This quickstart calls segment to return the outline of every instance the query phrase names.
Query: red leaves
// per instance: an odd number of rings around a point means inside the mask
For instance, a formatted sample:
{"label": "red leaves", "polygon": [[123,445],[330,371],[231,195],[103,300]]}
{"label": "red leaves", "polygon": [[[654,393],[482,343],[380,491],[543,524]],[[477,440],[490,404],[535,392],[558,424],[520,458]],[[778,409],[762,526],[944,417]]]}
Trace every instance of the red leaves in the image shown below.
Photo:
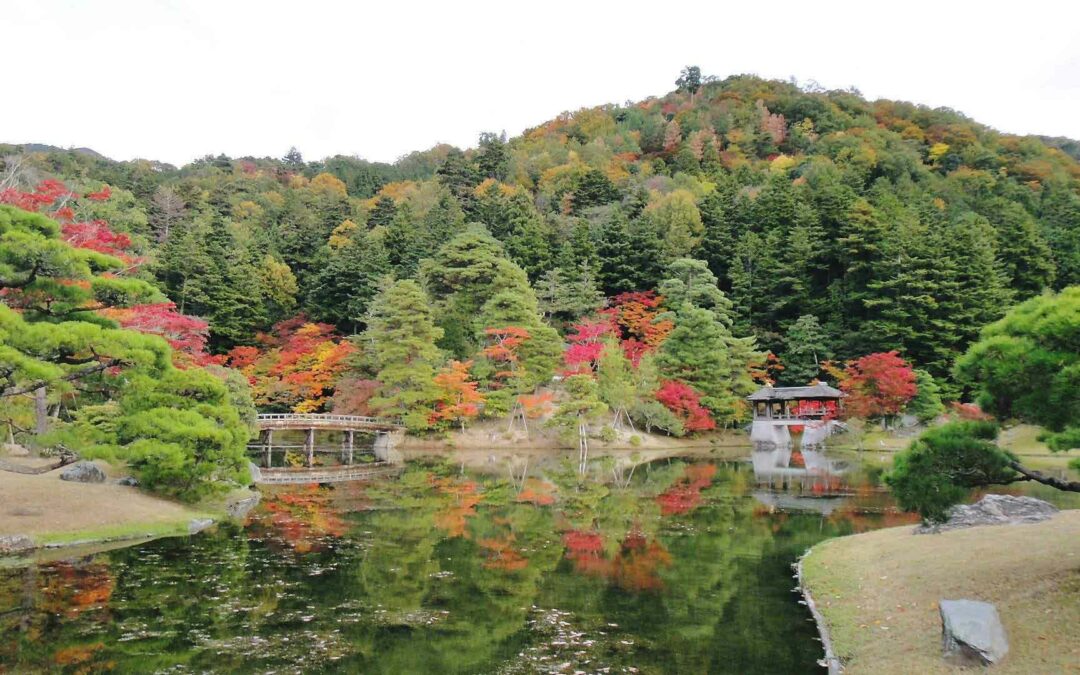
{"label": "red leaves", "polygon": [[525,415],[529,419],[537,419],[542,417],[549,413],[553,404],[554,396],[554,392],[540,392],[532,395],[524,394],[517,397],[517,402],[520,404]]}
{"label": "red leaves", "polygon": [[716,466],[711,464],[705,465],[693,465],[687,466],[682,477],[674,484],[658,496],[656,500],[660,507],[662,515],[678,515],[687,513],[701,504],[701,490],[710,485],[716,472]]}
{"label": "red leaves", "polygon": [[664,381],[655,394],[656,399],[673,413],[680,418],[687,432],[708,430],[715,429],[716,425],[708,410],[700,404],[700,395],[691,387],[683,383],[674,381]]}
{"label": "red leaves", "polygon": [[481,351],[482,355],[502,366],[495,375],[496,381],[490,383],[491,389],[500,389],[508,385],[512,379],[523,376],[523,371],[519,362],[521,358],[517,353],[528,340],[532,337],[526,329],[520,326],[505,326],[500,328],[492,327],[483,329],[488,339],[488,345]]}
{"label": "red leaves", "polygon": [[212,357],[205,351],[208,333],[208,325],[205,321],[177,312],[175,304],[171,302],[139,305],[128,308],[109,308],[101,310],[102,315],[117,322],[122,328],[134,330],[147,334],[159,335],[167,340],[174,351],[174,358],[180,368],[189,365],[201,366],[224,361],[222,357]]}
{"label": "red leaves", "polygon": [[572,326],[573,332],[566,337],[570,343],[564,354],[564,361],[569,368],[568,373],[591,372],[595,371],[604,348],[603,338],[615,334],[615,328],[609,317],[606,316],[598,320],[588,319]]}
{"label": "red leaves", "polygon": [[100,191],[88,193],[84,197],[93,201],[105,201],[111,198],[111,187],[105,184]]}
{"label": "red leaves", "polygon": [[303,314],[275,325],[272,335],[261,334],[258,340],[268,347],[263,352],[253,347],[236,347],[228,355],[229,365],[239,369],[247,376],[253,387],[256,403],[260,405],[291,408],[295,412],[317,412],[324,408],[338,380],[347,367],[348,358],[356,351],[351,343],[340,339],[331,325],[307,322]]}
{"label": "red leaves", "polygon": [[900,357],[896,351],[870,354],[847,363],[839,388],[848,394],[845,404],[848,413],[855,416],[868,418],[883,417],[898,414],[917,393],[916,376],[910,365]]}
{"label": "red leaves", "polygon": [[119,258],[129,263],[135,260],[125,252],[131,245],[131,239],[127,235],[113,232],[105,221],[99,220],[85,222],[75,222],[64,224],[61,229],[65,241],[75,247],[92,250]]}
{"label": "red leaves", "polygon": [[652,291],[623,293],[611,298],[608,308],[600,313],[609,317],[617,329],[616,333],[621,342],[625,355],[636,367],[644,354],[651,352],[660,346],[674,327],[673,321],[659,319],[663,298]]}
{"label": "red leaves", "polygon": [[962,403],[958,401],[954,401],[950,403],[950,411],[957,417],[964,420],[975,420],[984,421],[993,419],[993,417],[981,409],[977,404],[971,403]]}

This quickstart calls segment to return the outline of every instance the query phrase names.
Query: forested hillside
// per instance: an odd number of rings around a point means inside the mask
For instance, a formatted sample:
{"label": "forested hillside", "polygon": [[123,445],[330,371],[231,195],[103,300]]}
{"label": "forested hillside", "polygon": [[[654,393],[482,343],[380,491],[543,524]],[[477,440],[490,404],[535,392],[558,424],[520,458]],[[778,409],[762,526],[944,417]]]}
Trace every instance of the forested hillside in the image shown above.
{"label": "forested hillside", "polygon": [[[1029,296],[1080,282],[1080,163],[1036,138],[1001,135],[951,110],[863,99],[856,92],[799,89],[796,85],[746,76],[703,82],[694,70],[664,97],[565,114],[509,140],[493,133],[465,152],[445,145],[382,164],[341,156],[308,163],[294,150],[281,159],[207,157],[181,168],[149,161],[115,162],[86,151],[26,150],[2,145],[1,188],[31,192],[43,179],[58,178],[78,192],[109,190],[111,199],[78,201],[79,220],[108,222],[112,231],[130,236],[130,255],[145,261],[136,274],[156,283],[179,311],[209,322],[209,348],[252,377],[277,378],[255,394],[264,405],[320,409],[340,376],[351,378],[338,399],[368,400],[405,414],[410,404],[376,391],[397,361],[421,362],[430,372],[411,403],[441,400],[434,380],[447,356],[472,372],[493,406],[492,392],[528,392],[558,369],[563,340],[599,359],[603,340],[621,341],[632,368],[666,337],[668,346],[645,364],[658,370],[650,386],[673,380],[694,388],[681,411],[683,424],[700,400],[719,420],[738,415],[735,402],[753,387],[752,376],[802,384],[818,374],[818,362],[893,350],[947,384],[954,361],[983,327]],[[296,352],[335,365],[294,397]],[[387,340],[407,312],[415,335],[443,350]],[[367,341],[339,341],[369,329]]]}

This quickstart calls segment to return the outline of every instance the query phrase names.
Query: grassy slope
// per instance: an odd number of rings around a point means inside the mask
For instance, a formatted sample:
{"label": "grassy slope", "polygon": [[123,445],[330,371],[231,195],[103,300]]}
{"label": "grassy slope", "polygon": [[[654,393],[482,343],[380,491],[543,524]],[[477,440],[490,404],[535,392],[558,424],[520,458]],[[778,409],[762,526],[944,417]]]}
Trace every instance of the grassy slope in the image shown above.
{"label": "grassy slope", "polygon": [[1080,622],[1080,511],[1066,511],[1041,524],[981,527],[930,535],[912,535],[910,527],[894,528],[827,541],[815,547],[804,561],[805,582],[829,625],[835,648],[850,674],[953,673],[941,660],[939,599],[969,598],[994,602],[1000,611],[1012,648],[1005,662],[993,670],[997,673],[1080,673],[1080,644],[1076,632]]}
{"label": "grassy slope", "polygon": [[150,495],[137,489],[109,483],[99,484],[73,483],[59,480],[59,471],[38,475],[28,475],[0,472],[0,534],[28,534],[41,544],[142,536],[157,536],[186,533],[190,519],[210,517],[206,511]]}

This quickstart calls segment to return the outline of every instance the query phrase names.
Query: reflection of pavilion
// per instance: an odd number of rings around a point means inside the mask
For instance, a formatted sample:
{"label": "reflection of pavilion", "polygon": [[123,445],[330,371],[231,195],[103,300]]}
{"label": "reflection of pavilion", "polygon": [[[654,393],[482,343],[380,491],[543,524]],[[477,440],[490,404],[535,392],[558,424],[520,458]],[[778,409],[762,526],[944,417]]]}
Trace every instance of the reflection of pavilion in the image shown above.
{"label": "reflection of pavilion", "polygon": [[[791,446],[775,446],[770,448],[753,450],[751,458],[756,482],[758,486],[798,493],[808,492],[817,495],[835,494],[842,489],[842,478],[848,467],[846,462],[827,457],[822,451],[805,448],[800,452],[793,453]],[[793,457],[801,456],[802,466],[792,465]],[[773,495],[773,501],[779,500],[781,496]]]}
{"label": "reflection of pavilion", "polygon": [[[753,496],[772,511],[781,510],[814,511],[827,515],[843,503],[845,497],[839,494],[842,490],[842,477],[848,468],[846,462],[826,457],[822,452],[808,448],[793,453],[791,445],[776,445],[765,449],[755,449],[751,456],[755,479],[759,488],[753,492]],[[801,456],[803,466],[792,466],[792,458]]]}

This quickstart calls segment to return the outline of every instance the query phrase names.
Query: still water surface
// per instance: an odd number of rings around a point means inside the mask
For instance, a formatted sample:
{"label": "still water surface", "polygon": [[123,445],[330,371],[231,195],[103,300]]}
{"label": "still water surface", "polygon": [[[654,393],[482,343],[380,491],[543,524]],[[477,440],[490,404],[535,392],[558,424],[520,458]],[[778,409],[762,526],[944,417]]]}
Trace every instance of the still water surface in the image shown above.
{"label": "still water surface", "polygon": [[164,539],[67,561],[0,570],[0,672],[119,672],[610,673],[816,673],[821,650],[812,621],[793,589],[791,563],[808,547],[825,538],[911,521],[895,511],[869,471],[814,453],[747,453],[752,461],[664,460],[631,468],[602,459],[586,481],[564,465],[532,467],[522,481],[522,466],[495,467],[498,476],[462,471],[459,466],[410,465],[400,477],[378,483],[296,488],[269,493],[244,524],[227,524],[193,537]]}

